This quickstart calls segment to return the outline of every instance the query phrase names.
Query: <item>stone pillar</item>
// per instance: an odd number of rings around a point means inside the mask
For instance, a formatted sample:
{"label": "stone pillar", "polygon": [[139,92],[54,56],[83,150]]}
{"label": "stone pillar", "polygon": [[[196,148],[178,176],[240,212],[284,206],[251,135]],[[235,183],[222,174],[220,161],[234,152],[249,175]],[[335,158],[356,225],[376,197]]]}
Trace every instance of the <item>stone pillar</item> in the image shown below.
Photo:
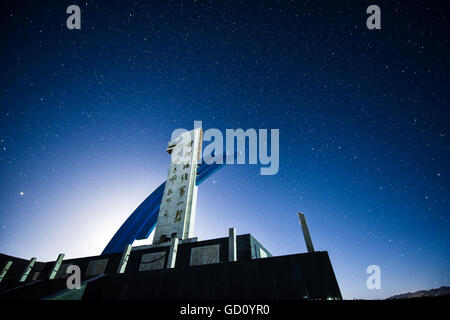
{"label": "stone pillar", "polygon": [[120,274],[124,273],[126,268],[127,264],[130,254],[132,247],[131,243],[130,245],[129,243],[125,248],[125,249],[122,255],[121,260],[116,273],[119,274]]}
{"label": "stone pillar", "polygon": [[13,262],[14,261],[8,261],[2,271],[0,275],[0,283],[1,283]]}
{"label": "stone pillar", "polygon": [[59,254],[57,259],[51,272],[49,276],[49,280],[51,280],[55,278],[56,274],[57,274],[62,262],[65,255],[66,254]]}
{"label": "stone pillar", "polygon": [[312,242],[308,228],[305,217],[303,213],[298,213],[300,221],[303,234],[307,249],[308,252],[315,252]]}
{"label": "stone pillar", "polygon": [[166,150],[171,156],[171,161],[161,203],[153,240],[154,245],[170,241],[171,238],[187,239],[192,237],[195,217],[196,199],[197,188],[196,183],[198,161],[201,159],[202,131],[201,127],[182,134],[175,139],[169,142]]}
{"label": "stone pillar", "polygon": [[171,240],[171,244],[170,246],[168,259],[167,264],[167,269],[175,268],[176,259],[178,247],[179,239],[177,238],[172,238]]}
{"label": "stone pillar", "polygon": [[24,271],[19,281],[20,282],[25,282],[35,263],[37,259],[38,258],[33,257],[30,261],[30,262],[27,267]]}
{"label": "stone pillar", "polygon": [[237,253],[236,234],[236,229],[234,228],[229,228],[229,260],[230,262],[235,261],[237,261]]}

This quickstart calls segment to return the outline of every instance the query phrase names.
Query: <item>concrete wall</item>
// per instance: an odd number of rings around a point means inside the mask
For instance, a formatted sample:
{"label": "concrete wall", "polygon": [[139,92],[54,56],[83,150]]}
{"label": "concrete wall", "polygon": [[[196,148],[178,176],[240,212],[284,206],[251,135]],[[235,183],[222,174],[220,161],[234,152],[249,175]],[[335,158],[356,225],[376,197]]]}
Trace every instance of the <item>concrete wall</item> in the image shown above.
{"label": "concrete wall", "polygon": [[[60,270],[54,280],[47,280],[55,262],[37,262],[25,284],[17,282],[30,261],[0,254],[0,269],[10,260],[14,262],[0,286],[0,299],[37,299],[46,297],[58,291],[66,289],[65,282],[66,275],[65,270],[69,264],[76,264],[81,268],[82,281],[96,279],[87,284],[83,299],[314,299],[341,298],[339,288],[327,252],[320,252],[274,257],[254,238],[249,234],[237,236],[237,262],[228,262],[228,237],[204,241],[181,243],[178,248],[175,268],[167,269],[167,258],[169,254],[169,246],[160,246],[131,251],[127,266],[124,274],[116,274],[122,254],[115,254],[63,260]],[[196,256],[196,263],[209,263],[201,265],[192,265],[192,251],[203,251],[208,256]],[[99,279],[95,278],[98,273],[107,274]],[[159,257],[164,257],[163,261],[153,261]],[[142,264],[143,261],[151,264]],[[215,248],[206,250],[203,248]]]}
{"label": "concrete wall", "polygon": [[[103,270],[102,266],[96,266],[92,264],[96,261],[101,264],[101,260],[107,259],[103,273],[108,274],[112,274],[116,273],[121,257],[122,253],[105,255],[63,260],[59,271],[56,276],[56,279],[67,278],[66,269],[69,265],[74,264],[80,267],[83,279],[95,276],[97,272]],[[191,248],[204,247],[215,245],[219,245],[219,256],[218,263],[223,263],[228,261],[228,237],[216,239],[184,243],[179,244],[176,261],[175,268],[190,266],[191,258]],[[169,251],[169,245],[137,250],[132,250],[124,273],[137,272],[152,266],[142,265],[142,256],[153,253],[157,255],[161,253],[165,254],[163,268],[167,268],[167,259]],[[28,260],[18,258],[0,254],[0,272],[9,260],[14,262],[0,285],[0,291],[16,284],[29,262]],[[262,246],[249,234],[237,236],[237,255],[238,261],[259,258],[258,248]],[[49,275],[54,265],[55,261],[48,262],[36,262],[36,263],[26,282],[29,282],[40,279],[46,279]]]}
{"label": "concrete wall", "polygon": [[167,270],[157,270],[135,273],[109,275],[89,284],[84,293],[83,299],[90,300],[99,300],[121,299],[132,300],[155,299],[170,300],[174,299],[207,300],[234,299],[238,300],[259,299],[342,299],[327,252],[316,252],[310,253],[251,260],[196,266]]}

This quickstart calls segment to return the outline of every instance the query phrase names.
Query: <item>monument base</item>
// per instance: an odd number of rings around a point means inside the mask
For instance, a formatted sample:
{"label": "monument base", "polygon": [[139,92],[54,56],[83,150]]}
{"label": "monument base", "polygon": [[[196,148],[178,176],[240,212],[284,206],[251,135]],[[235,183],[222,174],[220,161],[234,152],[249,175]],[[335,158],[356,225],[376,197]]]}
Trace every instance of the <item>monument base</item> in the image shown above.
{"label": "monument base", "polygon": [[[202,241],[185,242],[178,245],[176,259],[174,268],[168,268],[168,261],[170,246],[159,246],[147,248],[134,248],[131,252],[124,273],[116,274],[121,260],[121,254],[115,254],[75,259],[64,260],[54,280],[49,280],[48,276],[52,270],[55,262],[37,262],[25,283],[17,281],[28,264],[26,260],[0,255],[0,267],[10,261],[14,261],[0,286],[0,299],[113,300],[119,299],[132,300],[213,300],[290,299],[341,299],[341,293],[327,252],[315,252],[274,257],[250,234],[236,236],[237,261],[229,261],[229,237]],[[68,275],[65,271],[70,264],[78,265],[82,273],[81,289],[67,289],[66,282]]]}

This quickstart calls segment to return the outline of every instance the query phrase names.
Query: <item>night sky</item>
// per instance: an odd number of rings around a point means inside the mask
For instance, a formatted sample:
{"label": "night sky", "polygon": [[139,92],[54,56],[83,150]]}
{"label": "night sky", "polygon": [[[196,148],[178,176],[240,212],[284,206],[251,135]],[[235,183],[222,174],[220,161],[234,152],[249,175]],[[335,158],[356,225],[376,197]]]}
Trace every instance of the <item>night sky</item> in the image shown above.
{"label": "night sky", "polygon": [[[328,251],[344,298],[383,298],[399,293],[450,285],[449,250],[450,141],[449,80],[449,1],[305,1],[187,1],[8,1],[1,2],[0,159],[0,252],[28,259],[34,256],[43,261],[54,260],[61,251],[71,258],[99,254],[130,213],[166,178],[170,159],[165,149],[174,128],[192,129],[194,120],[203,120],[203,129],[280,129],[280,169],[277,175],[260,176],[260,165],[226,166],[199,187],[195,233],[201,240],[227,236],[229,227],[235,226],[238,234],[252,233],[274,256],[306,252],[296,212],[305,213],[316,250]],[[382,10],[381,30],[366,29],[366,7],[376,3]],[[81,30],[66,29],[66,8],[73,3],[81,6]],[[381,266],[381,290],[367,290],[368,265]]]}

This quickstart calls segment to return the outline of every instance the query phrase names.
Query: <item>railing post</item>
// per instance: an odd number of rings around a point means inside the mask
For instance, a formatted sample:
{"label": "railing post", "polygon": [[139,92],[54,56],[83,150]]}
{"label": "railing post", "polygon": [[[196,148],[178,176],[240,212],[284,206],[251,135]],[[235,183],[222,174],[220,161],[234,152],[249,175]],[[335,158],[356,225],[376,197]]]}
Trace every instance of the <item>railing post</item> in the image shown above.
{"label": "railing post", "polygon": [[35,263],[37,259],[36,257],[33,257],[30,261],[27,267],[24,271],[20,279],[19,278],[19,282],[25,282]]}
{"label": "railing post", "polygon": [[237,254],[236,235],[236,229],[234,228],[229,228],[229,259],[228,259],[230,262],[235,261],[237,261]]}
{"label": "railing post", "polygon": [[121,260],[116,273],[119,274],[120,274],[124,273],[126,268],[127,264],[130,254],[132,247],[131,243],[130,245],[129,243],[125,248],[125,249],[122,255]]}
{"label": "railing post", "polygon": [[168,259],[167,264],[167,269],[175,268],[176,257],[177,255],[178,245],[179,239],[177,238],[172,238],[171,240],[171,244],[170,246]]}
{"label": "railing post", "polygon": [[14,261],[8,261],[2,271],[0,275],[0,283],[1,283],[13,262]]}
{"label": "railing post", "polygon": [[306,244],[307,250],[309,253],[315,251],[313,245],[309,231],[304,214],[299,212],[298,214],[300,221],[302,230],[304,237],[305,242]]}
{"label": "railing post", "polygon": [[57,259],[49,276],[49,280],[51,280],[55,278],[58,272],[65,255],[66,254],[60,253],[62,254],[59,254]]}

